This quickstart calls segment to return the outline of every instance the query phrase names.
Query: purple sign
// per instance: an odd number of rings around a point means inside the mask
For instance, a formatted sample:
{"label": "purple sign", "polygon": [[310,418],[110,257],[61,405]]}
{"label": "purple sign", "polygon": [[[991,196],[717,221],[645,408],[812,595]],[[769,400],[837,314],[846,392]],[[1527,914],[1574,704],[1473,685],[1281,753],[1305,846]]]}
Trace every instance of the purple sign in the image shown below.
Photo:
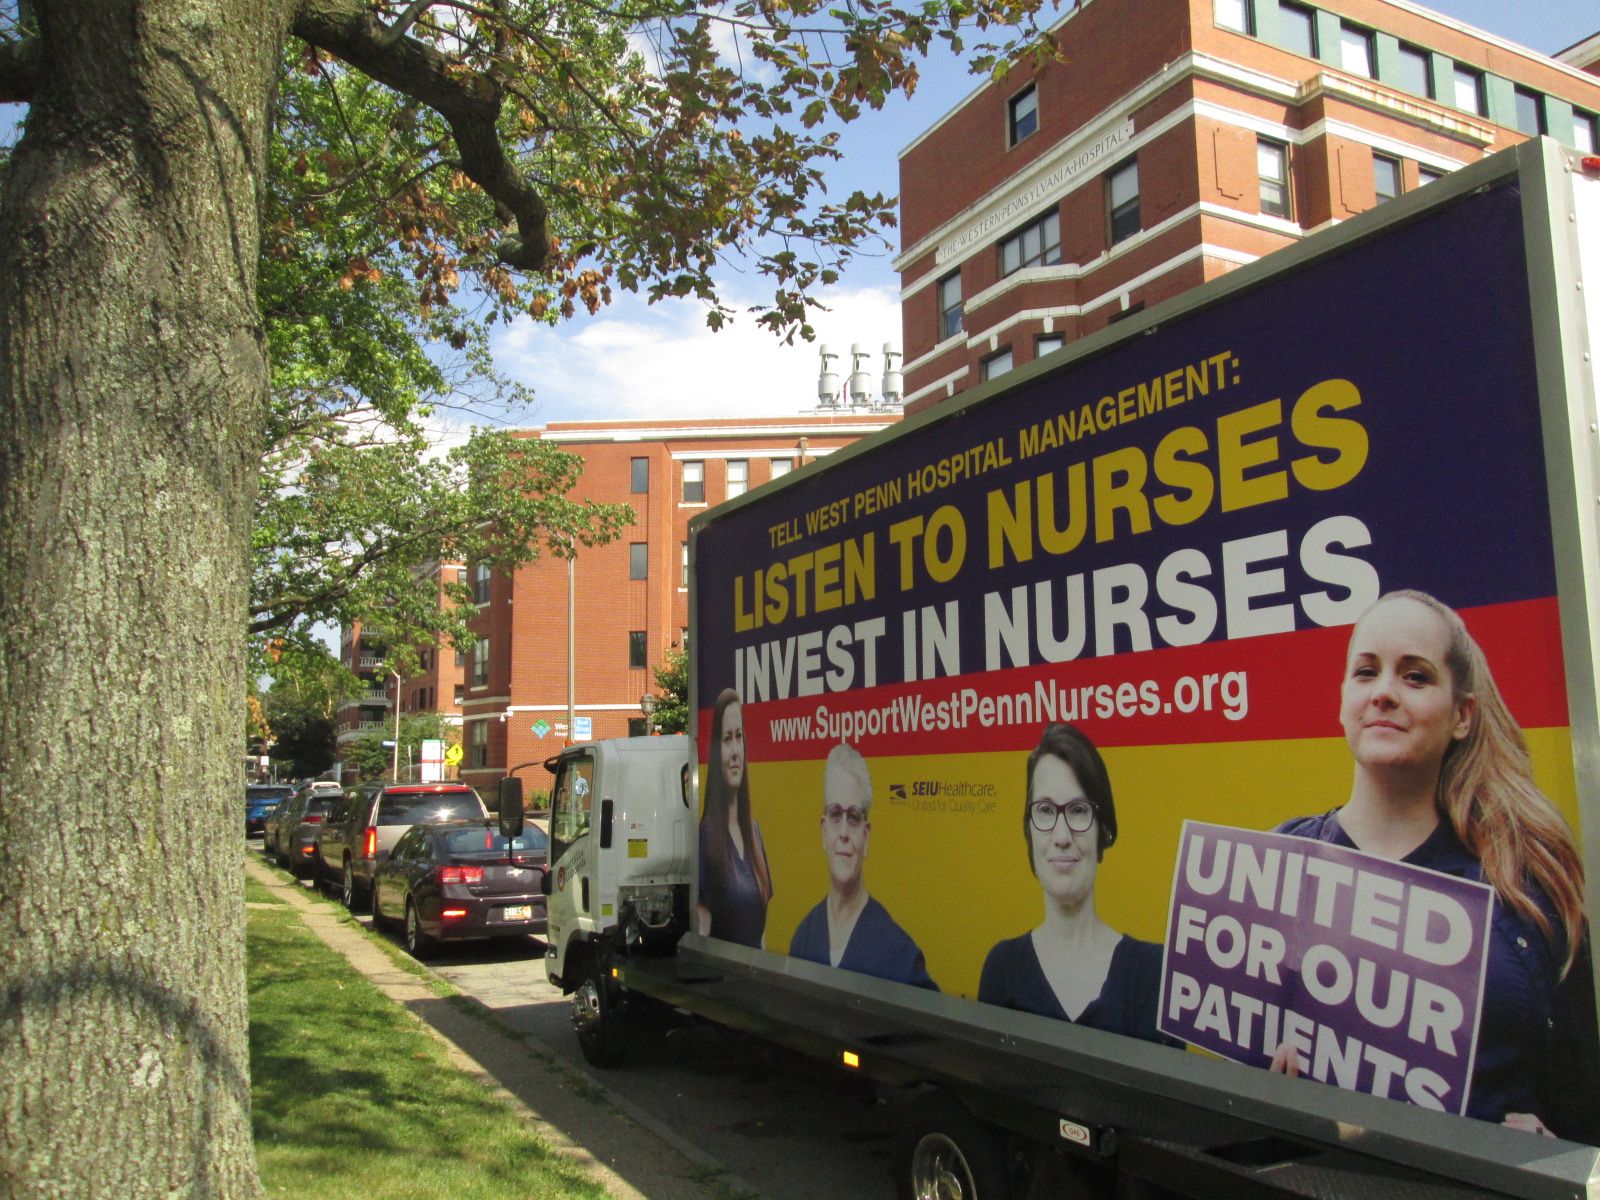
{"label": "purple sign", "polygon": [[1300,1073],[1337,1086],[1465,1115],[1482,1003],[1493,889],[1482,884],[1309,839],[1185,821],[1167,926],[1159,1021],[1161,1031],[1227,1058],[1266,1068],[1282,1046],[1292,1050]]}

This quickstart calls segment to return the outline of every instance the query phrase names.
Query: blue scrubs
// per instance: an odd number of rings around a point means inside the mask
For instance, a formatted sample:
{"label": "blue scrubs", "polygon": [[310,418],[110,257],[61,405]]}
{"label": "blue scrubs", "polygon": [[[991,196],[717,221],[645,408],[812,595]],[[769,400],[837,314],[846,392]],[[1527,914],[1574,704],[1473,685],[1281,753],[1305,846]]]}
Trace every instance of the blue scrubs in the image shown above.
{"label": "blue scrubs", "polygon": [[[1551,936],[1496,897],[1493,912],[1482,1010],[1467,1115],[1500,1124],[1508,1113],[1532,1113],[1561,1138],[1600,1146],[1600,1089],[1593,1074],[1600,1057],[1600,1041],[1596,1032],[1594,991],[1587,944],[1564,979],[1560,975],[1567,948],[1562,927],[1545,893],[1535,887],[1533,895],[1550,920]],[[1401,861],[1460,878],[1483,882],[1481,862],[1460,842],[1449,822],[1442,819],[1427,839]],[[1287,821],[1275,831],[1359,850],[1341,826],[1336,812]]]}
{"label": "blue scrubs", "polygon": [[[699,828],[699,904],[706,907],[711,915],[710,936],[759,949],[763,938],[768,901],[762,897],[751,865],[733,846],[729,847],[729,874],[715,888],[708,886],[708,838],[711,832],[703,820]],[[762,846],[759,825],[751,824],[757,848]]]}
{"label": "blue scrubs", "polygon": [[[1158,1032],[1156,1027],[1163,947],[1124,935],[1116,946],[1102,991],[1079,1015],[1073,1023],[1176,1047],[1183,1044]],[[1030,933],[998,943],[990,950],[982,970],[977,1000],[1071,1022],[1044,974]]]}
{"label": "blue scrubs", "polygon": [[[877,900],[870,897],[856,922],[839,963],[840,968],[938,991],[925,966],[923,954],[912,939],[892,918]],[[789,951],[790,956],[827,965],[831,964],[826,898],[802,919],[792,939]]]}

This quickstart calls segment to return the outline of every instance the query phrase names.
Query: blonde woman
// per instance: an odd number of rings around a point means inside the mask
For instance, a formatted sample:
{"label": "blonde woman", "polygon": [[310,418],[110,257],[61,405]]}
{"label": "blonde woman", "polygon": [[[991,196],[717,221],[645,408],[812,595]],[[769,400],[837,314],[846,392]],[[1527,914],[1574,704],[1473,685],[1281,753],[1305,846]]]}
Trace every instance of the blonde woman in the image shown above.
{"label": "blonde woman", "polygon": [[[1279,830],[1490,884],[1496,893],[1482,1015],[1468,1107],[1469,1115],[1530,1131],[1592,1143],[1600,1142],[1600,1108],[1592,1075],[1596,1058],[1594,998],[1588,955],[1582,863],[1572,829],[1533,782],[1527,744],[1495,685],[1483,654],[1454,610],[1421,591],[1396,591],[1381,597],[1353,627],[1341,693],[1341,723],[1355,763],[1350,799],[1333,813],[1288,821]],[[1273,1069],[1298,1073],[1292,1051],[1281,1051]]]}

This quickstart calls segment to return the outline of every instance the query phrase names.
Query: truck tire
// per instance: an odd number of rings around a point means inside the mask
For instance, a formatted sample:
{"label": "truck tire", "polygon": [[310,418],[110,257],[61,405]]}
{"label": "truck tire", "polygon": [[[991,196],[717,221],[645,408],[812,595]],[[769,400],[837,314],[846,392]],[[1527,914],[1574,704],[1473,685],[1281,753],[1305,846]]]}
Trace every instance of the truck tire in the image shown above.
{"label": "truck tire", "polygon": [[596,1068],[607,1069],[620,1065],[624,1055],[625,1021],[621,1003],[605,971],[592,957],[583,962],[578,984],[572,994],[572,1020],[582,1053],[587,1061]]}
{"label": "truck tire", "polygon": [[895,1169],[897,1189],[902,1200],[1008,1200],[1011,1192],[1003,1158],[994,1135],[970,1116],[964,1107],[943,1091],[929,1091],[910,1102],[904,1115]]}

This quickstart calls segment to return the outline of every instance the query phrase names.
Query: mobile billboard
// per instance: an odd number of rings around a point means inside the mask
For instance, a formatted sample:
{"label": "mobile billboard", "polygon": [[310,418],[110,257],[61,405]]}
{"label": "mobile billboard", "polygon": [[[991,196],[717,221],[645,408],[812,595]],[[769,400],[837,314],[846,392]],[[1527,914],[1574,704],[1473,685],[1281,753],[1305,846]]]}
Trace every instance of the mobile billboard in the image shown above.
{"label": "mobile billboard", "polygon": [[1569,680],[1521,191],[1514,178],[1468,194],[1246,289],[897,431],[798,480],[703,520],[694,528],[694,663],[703,802],[697,928],[709,936],[966,998],[975,1024],[997,1005],[1449,1112],[1600,1145],[1599,1071],[1570,696],[1593,697],[1593,679]]}

